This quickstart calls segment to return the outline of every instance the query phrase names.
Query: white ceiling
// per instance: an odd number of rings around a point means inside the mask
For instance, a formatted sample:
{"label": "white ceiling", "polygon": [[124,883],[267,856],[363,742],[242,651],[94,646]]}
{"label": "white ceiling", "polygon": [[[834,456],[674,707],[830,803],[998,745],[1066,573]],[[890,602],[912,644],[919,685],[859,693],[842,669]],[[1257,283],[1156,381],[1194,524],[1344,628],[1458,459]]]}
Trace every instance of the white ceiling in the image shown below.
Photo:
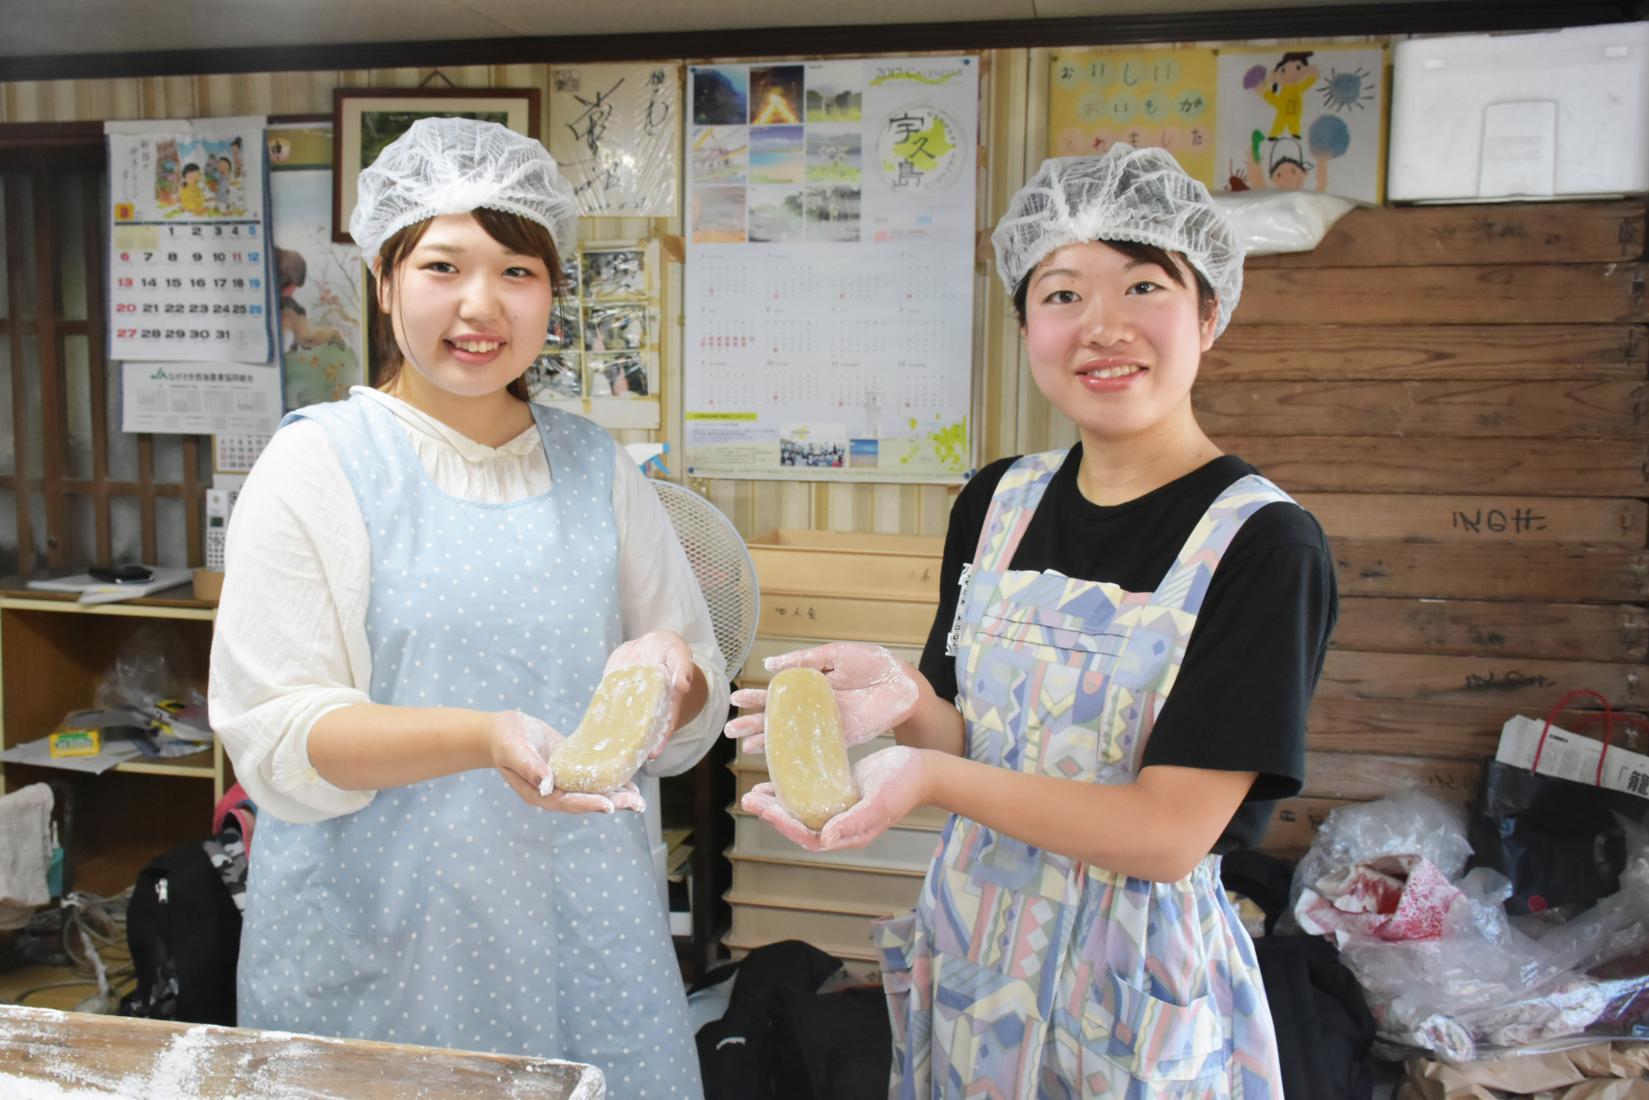
{"label": "white ceiling", "polygon": [[[463,39],[680,32],[830,25],[840,26],[1113,16],[1276,8],[1275,0],[898,0],[828,0],[800,3],[783,0],[621,0],[617,2],[553,0],[0,0],[0,57]],[[1285,6],[1331,6],[1330,0],[1286,0]]]}

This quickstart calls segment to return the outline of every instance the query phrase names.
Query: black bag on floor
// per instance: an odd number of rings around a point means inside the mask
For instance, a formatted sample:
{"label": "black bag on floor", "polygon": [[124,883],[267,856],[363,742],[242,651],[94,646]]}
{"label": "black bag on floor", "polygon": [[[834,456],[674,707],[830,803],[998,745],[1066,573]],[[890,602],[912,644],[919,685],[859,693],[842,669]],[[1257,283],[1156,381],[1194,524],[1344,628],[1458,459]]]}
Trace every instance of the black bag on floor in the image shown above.
{"label": "black bag on floor", "polygon": [[121,1015],[232,1026],[236,1021],[236,978],[243,915],[231,887],[244,888],[246,857],[239,826],[231,819],[213,840],[182,845],[155,858],[137,876],[127,914],[127,936],[138,988],[121,1002]]}

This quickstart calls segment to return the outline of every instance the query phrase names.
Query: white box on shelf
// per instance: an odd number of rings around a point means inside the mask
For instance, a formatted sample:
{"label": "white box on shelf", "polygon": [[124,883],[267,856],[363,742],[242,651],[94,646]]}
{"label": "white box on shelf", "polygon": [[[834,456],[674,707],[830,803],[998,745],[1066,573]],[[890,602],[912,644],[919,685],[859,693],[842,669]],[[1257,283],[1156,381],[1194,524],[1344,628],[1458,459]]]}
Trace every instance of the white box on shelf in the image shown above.
{"label": "white box on shelf", "polygon": [[1395,43],[1387,198],[1397,202],[1459,202],[1611,196],[1649,191],[1649,21],[1525,33],[1416,38]]}

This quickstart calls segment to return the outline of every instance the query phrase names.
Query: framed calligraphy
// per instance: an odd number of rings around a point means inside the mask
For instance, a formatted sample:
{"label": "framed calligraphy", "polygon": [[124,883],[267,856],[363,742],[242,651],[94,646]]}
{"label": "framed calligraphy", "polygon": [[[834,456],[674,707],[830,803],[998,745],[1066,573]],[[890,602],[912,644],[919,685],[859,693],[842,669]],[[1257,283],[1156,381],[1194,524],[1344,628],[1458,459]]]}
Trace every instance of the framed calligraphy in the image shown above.
{"label": "framed calligraphy", "polygon": [[541,138],[541,102],[538,88],[414,88],[337,88],[334,93],[334,155],[332,240],[349,242],[348,224],[356,202],[356,183],[360,170],[373,162],[381,150],[422,117],[460,117],[496,122],[524,135]]}
{"label": "framed calligraphy", "polygon": [[677,213],[678,159],[680,146],[681,68],[674,63],[640,63],[632,64],[588,64],[550,69],[549,148],[577,193],[581,215],[667,217]]}

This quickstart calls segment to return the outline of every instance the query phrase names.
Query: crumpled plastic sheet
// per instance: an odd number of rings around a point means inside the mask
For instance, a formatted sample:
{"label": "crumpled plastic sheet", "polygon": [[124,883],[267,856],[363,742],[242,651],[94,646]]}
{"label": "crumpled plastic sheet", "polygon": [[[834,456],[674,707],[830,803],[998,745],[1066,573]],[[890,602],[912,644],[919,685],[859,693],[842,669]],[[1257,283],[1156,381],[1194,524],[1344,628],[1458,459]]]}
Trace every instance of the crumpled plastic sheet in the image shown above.
{"label": "crumpled plastic sheet", "polygon": [[1296,872],[1295,891],[1302,895],[1315,883],[1343,878],[1360,864],[1396,867],[1405,847],[1447,875],[1460,895],[1446,908],[1440,934],[1434,938],[1380,938],[1380,929],[1334,928],[1343,961],[1365,989],[1383,1041],[1431,1050],[1452,1061],[1469,1061],[1490,1051],[1587,1033],[1630,1033],[1633,1024],[1649,1022],[1649,833],[1626,822],[1629,856],[1619,891],[1572,919],[1508,918],[1502,904],[1510,894],[1510,880],[1493,869],[1478,868],[1459,876],[1469,850],[1461,811],[1417,791],[1334,811]]}

